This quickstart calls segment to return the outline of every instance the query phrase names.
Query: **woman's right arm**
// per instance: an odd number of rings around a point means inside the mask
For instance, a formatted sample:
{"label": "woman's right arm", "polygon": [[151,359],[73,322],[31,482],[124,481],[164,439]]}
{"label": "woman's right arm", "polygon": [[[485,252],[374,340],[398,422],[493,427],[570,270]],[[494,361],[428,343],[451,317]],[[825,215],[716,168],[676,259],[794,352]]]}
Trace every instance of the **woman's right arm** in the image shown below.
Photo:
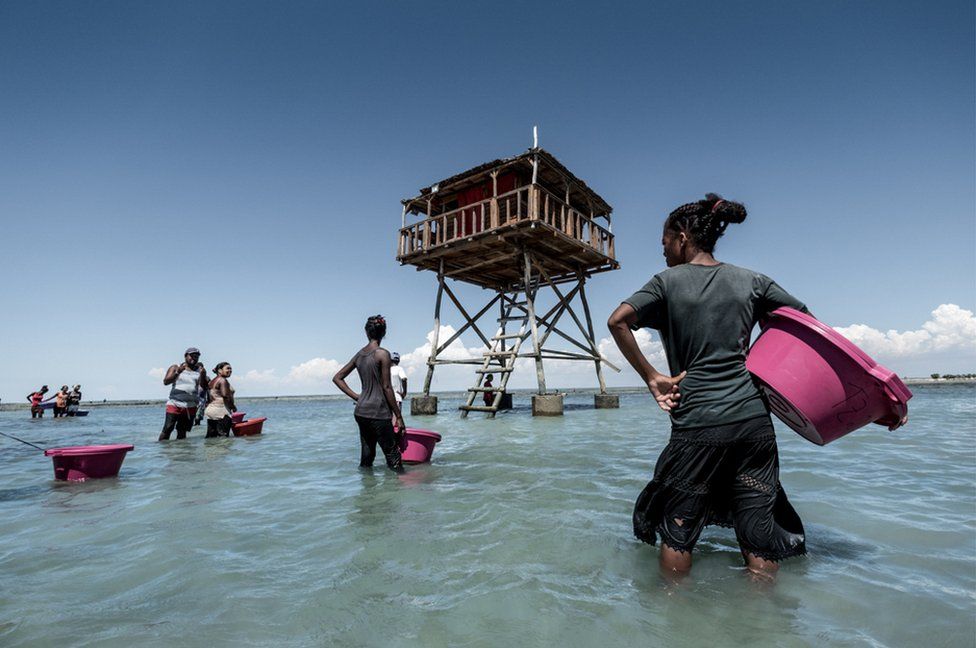
{"label": "woman's right arm", "polygon": [[678,384],[685,377],[686,371],[673,377],[661,373],[652,366],[641,351],[632,330],[637,322],[637,313],[633,306],[623,302],[611,315],[608,321],[608,327],[618,347],[628,362],[641,377],[663,411],[668,412],[677,406],[680,395]]}
{"label": "woman's right arm", "polygon": [[356,357],[354,356],[351,360],[336,373],[333,378],[333,383],[345,394],[355,401],[359,401],[359,394],[352,390],[346,382],[345,379],[355,368],[355,363]]}

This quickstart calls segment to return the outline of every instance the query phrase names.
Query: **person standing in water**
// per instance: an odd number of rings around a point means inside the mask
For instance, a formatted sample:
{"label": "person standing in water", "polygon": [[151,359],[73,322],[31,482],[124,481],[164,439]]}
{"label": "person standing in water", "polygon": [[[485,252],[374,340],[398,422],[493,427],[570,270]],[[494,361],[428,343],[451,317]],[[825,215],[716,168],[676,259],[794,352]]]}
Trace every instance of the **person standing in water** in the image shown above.
{"label": "person standing in water", "polygon": [[[660,565],[667,572],[687,572],[692,566],[692,551],[704,527],[713,523],[732,527],[749,571],[771,576],[781,560],[806,553],[804,528],[779,481],[778,450],[767,403],[744,365],[753,326],[775,309],[785,305],[807,313],[807,307],[763,274],[717,261],[712,251],[729,224],[742,223],[748,214],[744,206],[709,193],[705,199],[679,206],[665,220],[662,242],[667,267],[614,310],[607,323],[619,349],[645,382],[660,408],[671,415],[671,438],[658,459],[653,478],[637,499],[633,515],[634,533],[640,540],[653,545],[661,535]],[[632,331],[645,326],[659,331],[672,375],[663,374],[653,367],[641,352]]]}
{"label": "person standing in water", "polygon": [[[386,333],[386,321],[381,315],[369,317],[364,327],[369,342],[344,366],[334,376],[333,383],[345,394],[356,402],[354,415],[360,431],[361,449],[360,467],[372,467],[378,442],[385,456],[387,467],[398,473],[404,472],[399,444],[399,436],[405,433],[406,427],[391,381],[391,355],[380,344]],[[358,394],[350,388],[345,379],[355,369],[358,373],[362,388]],[[394,429],[394,425],[398,428],[399,434]]]}
{"label": "person standing in water", "polygon": [[214,367],[215,377],[209,382],[209,402],[204,412],[207,419],[207,427],[206,438],[229,437],[232,427],[232,413],[236,412],[236,406],[234,400],[234,391],[228,380],[232,373],[232,366],[226,362],[221,362]]}
{"label": "person standing in water", "polygon": [[399,352],[391,352],[391,383],[394,390],[394,394],[398,405],[402,412],[402,404],[406,396],[408,387],[408,379],[405,370],[399,364],[401,358]]}
{"label": "person standing in water", "polygon": [[[490,407],[494,401],[494,392],[490,391],[485,391],[483,394],[483,400],[486,407]],[[493,374],[487,374],[483,382],[483,387],[485,390],[489,390],[493,389]]]}
{"label": "person standing in water", "polygon": [[80,406],[82,398],[81,385],[75,385],[69,395],[67,416],[75,416]]}
{"label": "person standing in water", "polygon": [[177,433],[177,439],[185,439],[187,433],[192,427],[199,402],[198,391],[208,385],[208,378],[204,367],[199,363],[200,351],[193,346],[185,351],[183,364],[170,366],[163,379],[163,384],[172,386],[166,405],[166,413],[164,425],[158,440],[169,440],[174,427]]}
{"label": "person standing in water", "polygon": [[44,409],[43,409],[42,404],[51,398],[45,399],[44,396],[49,390],[48,385],[43,385],[40,389],[27,395],[27,399],[30,403],[31,418],[36,419],[43,418]]}
{"label": "person standing in water", "polygon": [[53,417],[57,418],[66,416],[70,395],[68,385],[63,385],[59,391],[54,395],[55,402],[53,410]]}

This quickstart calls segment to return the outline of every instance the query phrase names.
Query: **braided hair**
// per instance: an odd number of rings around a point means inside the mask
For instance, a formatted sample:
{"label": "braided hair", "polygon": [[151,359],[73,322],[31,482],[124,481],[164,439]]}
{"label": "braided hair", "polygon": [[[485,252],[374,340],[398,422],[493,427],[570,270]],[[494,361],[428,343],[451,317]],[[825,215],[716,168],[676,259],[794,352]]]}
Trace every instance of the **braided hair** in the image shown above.
{"label": "braided hair", "polygon": [[386,323],[385,318],[381,315],[375,315],[368,318],[365,327],[365,331],[369,339],[378,341],[384,339],[386,332]]}
{"label": "braided hair", "polygon": [[682,205],[670,213],[665,224],[665,229],[675,232],[685,232],[697,247],[704,252],[712,253],[718,240],[723,234],[728,225],[732,223],[742,223],[748,214],[744,205],[723,199],[718,194],[707,193],[705,199]]}

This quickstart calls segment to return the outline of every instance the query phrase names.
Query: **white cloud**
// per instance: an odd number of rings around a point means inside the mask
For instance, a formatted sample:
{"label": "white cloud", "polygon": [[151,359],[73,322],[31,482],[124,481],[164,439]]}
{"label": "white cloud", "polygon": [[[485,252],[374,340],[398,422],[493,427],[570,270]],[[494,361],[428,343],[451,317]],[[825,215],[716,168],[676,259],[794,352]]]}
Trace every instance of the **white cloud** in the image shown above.
{"label": "white cloud", "polygon": [[341,368],[343,363],[333,359],[317,357],[291,367],[287,374],[280,376],[274,368],[261,370],[253,369],[235,377],[233,381],[238,389],[266,394],[319,394],[336,391],[331,381],[333,375]]}
{"label": "white cloud", "polygon": [[[836,329],[877,359],[916,358],[926,362],[945,356],[976,357],[976,318],[973,313],[954,304],[944,304],[932,311],[931,318],[918,329],[900,332],[895,330],[882,331],[861,323]],[[337,393],[330,379],[345,364],[333,359],[317,357],[293,366],[281,376],[276,369],[251,369],[233,379],[241,395],[272,395]],[[587,361],[547,361],[545,365],[547,384],[550,388],[597,387],[593,362]],[[604,365],[604,376],[609,386],[632,386],[640,384],[640,380],[623,357],[612,338],[608,336],[597,340],[598,350],[609,361],[621,369],[619,374]],[[425,342],[401,356],[401,364],[410,378],[410,392],[416,393],[422,389],[433,339],[433,330],[427,332]],[[439,365],[434,372],[432,390],[462,390],[473,385],[476,365]],[[669,370],[664,350],[656,333],[643,329],[634,332],[638,345],[651,364],[663,372]],[[456,338],[440,355],[440,359],[463,360],[481,360],[484,346],[467,346],[466,342],[479,341],[472,333]],[[533,359],[519,359],[509,385],[513,388],[531,388],[537,385]],[[441,344],[457,332],[453,326],[442,325],[438,340]],[[152,368],[147,375],[160,380],[165,373],[165,368]]]}
{"label": "white cloud", "polygon": [[881,331],[864,324],[855,324],[845,327],[834,328],[869,354],[881,358],[903,358],[956,350],[972,352],[976,351],[976,319],[972,311],[966,310],[954,304],[942,304],[931,313],[931,319],[922,324],[920,329],[901,332],[895,330]]}
{"label": "white cloud", "polygon": [[[427,368],[427,362],[430,356],[433,343],[434,332],[433,329],[426,334],[426,342],[409,353],[401,354],[401,365],[409,377],[425,377]],[[438,355],[439,359],[450,360],[481,360],[484,347],[466,347],[460,336]],[[456,329],[449,325],[441,325],[439,332],[438,345],[441,345],[456,333]],[[448,370],[443,373],[454,374],[457,367],[443,366],[438,366],[435,372],[435,379],[439,378],[439,373],[443,370]],[[464,371],[473,376],[473,366]],[[446,389],[458,388],[460,385],[455,385]]]}

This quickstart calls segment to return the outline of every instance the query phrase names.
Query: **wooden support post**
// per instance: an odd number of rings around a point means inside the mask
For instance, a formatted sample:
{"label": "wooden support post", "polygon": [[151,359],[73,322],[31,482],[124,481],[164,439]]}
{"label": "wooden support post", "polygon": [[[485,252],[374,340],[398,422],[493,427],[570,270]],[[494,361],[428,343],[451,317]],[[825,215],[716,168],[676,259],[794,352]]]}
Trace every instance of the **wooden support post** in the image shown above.
{"label": "wooden support post", "polygon": [[531,291],[531,271],[532,265],[530,253],[523,249],[524,274],[524,284],[528,317],[532,334],[533,346],[536,362],[536,366],[539,394],[543,396],[546,392],[545,378],[534,305],[535,297],[538,293],[538,285],[535,291]]}
{"label": "wooden support post", "polygon": [[498,188],[497,183],[498,170],[496,170],[491,173],[492,181],[492,196],[490,204],[490,228],[494,229],[499,226]]}
{"label": "wooden support post", "polygon": [[440,322],[440,312],[445,280],[443,274],[444,263],[441,259],[438,275],[438,289],[435,302],[434,321],[434,325],[431,349],[431,354],[428,360],[428,369],[425,380],[423,392],[425,396],[429,396],[431,383],[437,356]]}
{"label": "wooden support post", "polygon": [[[585,293],[585,278],[581,271],[578,276],[580,288],[580,297],[583,307],[588,330],[589,340],[593,348],[593,354],[600,357],[600,353],[595,341],[595,337],[590,310],[588,304]],[[594,361],[601,394],[606,394],[606,386],[602,371],[602,361],[598,359]]]}
{"label": "wooden support post", "polygon": [[493,301],[483,309],[473,319],[466,311],[451,289],[444,283],[444,289],[455,306],[468,323],[461,329],[463,330],[469,327],[473,328],[476,333],[482,340],[487,348],[491,348],[491,343],[489,340],[478,327],[476,321],[491,305]]}
{"label": "wooden support post", "polygon": [[[478,320],[501,296],[497,294],[472,318],[467,318],[468,322],[460,327],[451,337],[438,347],[437,352],[440,353],[448,347],[452,342],[458,338],[472,325],[473,321]],[[445,290],[447,290],[450,297],[450,291],[445,282]],[[481,339],[485,339],[483,335]],[[480,330],[478,335],[481,335]]]}

